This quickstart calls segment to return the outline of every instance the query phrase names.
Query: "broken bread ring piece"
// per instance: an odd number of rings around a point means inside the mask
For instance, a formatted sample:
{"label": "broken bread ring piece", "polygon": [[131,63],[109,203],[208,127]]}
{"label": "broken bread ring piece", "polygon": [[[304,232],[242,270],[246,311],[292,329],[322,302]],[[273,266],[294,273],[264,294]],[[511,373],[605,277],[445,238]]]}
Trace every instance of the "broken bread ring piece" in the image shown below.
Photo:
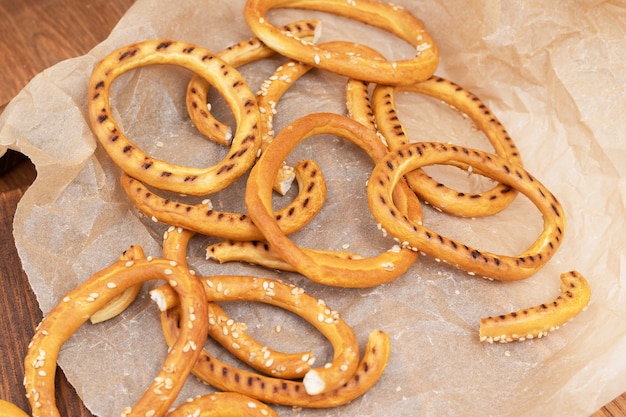
{"label": "broken bread ring piece", "polygon": [[[413,92],[426,95],[442,101],[470,118],[474,124],[486,137],[497,154],[522,167],[521,155],[513,140],[496,117],[478,97],[455,83],[441,77],[434,76],[425,81],[408,85],[396,86],[377,85],[372,94],[372,104],[377,127],[386,140],[388,147],[392,151],[410,142],[409,137],[399,118],[396,105],[396,93],[402,91]],[[421,168],[405,175],[406,180],[410,186],[423,201],[444,212],[462,217],[483,217],[495,214],[508,207],[518,194],[515,190],[505,184],[498,184],[492,188],[480,193],[459,192],[448,187],[431,177]],[[450,164],[455,166],[468,171],[468,166],[451,160]],[[480,167],[473,167],[471,172],[480,174]]]}
{"label": "broken bread ring piece", "polygon": [[[375,161],[382,159],[387,153],[387,149],[370,129],[347,117],[329,113],[318,113],[308,115],[294,121],[279,133],[261,156],[251,171],[247,182],[245,199],[249,215],[264,235],[270,246],[275,251],[298,272],[313,281],[327,285],[357,288],[369,287],[392,281],[407,271],[417,258],[417,252],[396,245],[387,251],[372,257],[355,258],[334,255],[300,247],[281,231],[277,222],[271,214],[272,202],[272,177],[297,144],[315,135],[330,134],[350,141],[361,148]],[[394,201],[404,206],[399,211],[416,221],[421,221],[421,206],[415,195],[402,180],[394,193]]]}
{"label": "broken bread ring piece", "polygon": [[[194,75],[187,86],[186,101],[188,112],[192,122],[200,132],[212,140],[223,145],[230,146],[233,137],[231,128],[212,117],[208,103],[209,82],[198,75]],[[216,55],[232,66],[237,67],[275,55],[276,51],[266,46],[257,37],[230,46]],[[288,34],[306,40],[312,39],[316,34],[319,21],[305,20],[283,26],[281,30]]]}
{"label": "broken bread ring piece", "polygon": [[561,274],[560,295],[551,302],[502,315],[480,319],[480,328],[479,332],[480,340],[490,343],[497,342],[503,343],[544,337],[550,332],[557,329],[575,317],[587,307],[591,297],[591,289],[586,279],[576,270]]}
{"label": "broken bread ring piece", "polygon": [[[376,164],[368,182],[368,201],[372,213],[383,229],[406,245],[470,273],[499,280],[517,280],[526,278],[533,274],[549,261],[560,245],[565,231],[565,214],[555,196],[542,184],[525,170],[496,155],[459,146],[434,142],[419,142],[405,145],[391,152]],[[447,164],[450,160],[467,164],[478,169],[485,175],[517,190],[526,196],[541,212],[543,219],[543,231],[526,251],[514,256],[500,255],[478,250],[455,240],[445,237],[406,217],[395,207],[391,193],[396,185],[406,173],[425,166],[436,164]]]}
{"label": "broken bread ring piece", "polygon": [[24,383],[31,407],[40,415],[52,416],[59,415],[55,403],[55,375],[60,348],[83,323],[117,294],[134,285],[151,279],[161,279],[170,283],[180,298],[181,323],[184,323],[176,340],[172,341],[172,348],[167,354],[159,372],[143,395],[126,415],[136,417],[149,415],[157,417],[165,414],[172,405],[201,353],[207,337],[208,327],[206,317],[207,309],[203,286],[187,269],[170,260],[143,258],[143,252],[137,247],[133,247],[134,255],[133,260],[119,260],[96,273],[67,294],[48,314],[37,328],[24,361],[25,369]]}
{"label": "broken bread ring piece", "polygon": [[[139,181],[123,173],[120,180],[123,189],[136,208],[149,217],[170,225],[187,229],[199,233],[224,239],[241,240],[263,240],[264,236],[248,215],[236,213],[221,212],[213,209],[212,205],[205,203],[187,204],[164,198],[151,191]],[[299,161],[294,168],[298,185],[299,192],[289,204],[273,213],[274,217],[285,234],[289,234],[301,229],[313,219],[323,206],[326,195],[326,184],[318,165],[313,161]]]}
{"label": "broken bread ring piece", "polygon": [[[125,173],[155,188],[191,195],[205,195],[224,189],[249,170],[254,163],[260,146],[259,125],[260,115],[255,96],[237,70],[205,49],[193,44],[167,40],[149,40],[123,47],[109,54],[94,69],[89,82],[88,113],[92,131],[111,158]],[[211,167],[200,168],[171,164],[148,155],[126,137],[111,113],[109,98],[111,85],[118,76],[133,69],[153,64],[169,64],[183,67],[205,78],[220,92],[232,110],[237,127],[230,149],[224,159]]]}
{"label": "broken bread ring piece", "polygon": [[[358,6],[344,0],[248,0],[244,9],[244,16],[251,31],[268,46],[283,55],[309,65],[352,78],[364,81],[390,85],[407,84],[427,79],[434,73],[439,61],[439,52],[435,43],[421,22],[405,9],[390,4],[369,0],[358,0]],[[285,34],[271,23],[267,16],[268,10],[278,8],[297,8],[326,12],[355,20],[387,31],[406,41],[415,48],[417,54],[414,58],[392,62],[371,59],[367,57],[353,55],[345,52],[333,51]]]}

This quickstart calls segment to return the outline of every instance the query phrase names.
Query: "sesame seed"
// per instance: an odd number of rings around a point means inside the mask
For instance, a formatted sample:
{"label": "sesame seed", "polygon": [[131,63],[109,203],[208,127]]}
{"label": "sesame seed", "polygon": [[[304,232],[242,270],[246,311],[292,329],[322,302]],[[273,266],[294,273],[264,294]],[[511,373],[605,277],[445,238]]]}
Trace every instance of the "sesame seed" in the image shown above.
{"label": "sesame seed", "polygon": [[127,261],[125,264],[126,267],[132,267],[134,265],[134,261],[130,260],[131,261]]}
{"label": "sesame seed", "polygon": [[108,283],[107,284],[107,288],[112,289],[116,288],[117,286],[114,282],[110,282]]}

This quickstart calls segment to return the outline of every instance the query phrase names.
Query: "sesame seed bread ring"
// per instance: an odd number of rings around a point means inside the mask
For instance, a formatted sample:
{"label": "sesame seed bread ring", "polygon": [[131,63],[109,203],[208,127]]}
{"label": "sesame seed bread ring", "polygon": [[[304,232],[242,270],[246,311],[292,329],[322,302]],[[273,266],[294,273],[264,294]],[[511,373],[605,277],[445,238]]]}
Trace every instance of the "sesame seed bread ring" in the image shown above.
{"label": "sesame seed bread ring", "polygon": [[[302,390],[311,395],[319,394],[333,390],[345,384],[354,374],[358,366],[359,352],[358,342],[353,331],[337,312],[331,309],[320,300],[314,298],[307,294],[300,288],[277,280],[248,276],[231,276],[222,275],[201,278],[205,285],[205,292],[208,301],[218,302],[247,300],[258,301],[279,307],[298,315],[316,328],[333,346],[333,359],[330,363],[318,368],[313,368],[307,372],[301,382]],[[176,337],[177,331],[171,326],[175,322],[178,327],[178,320],[174,320],[175,307],[163,312],[162,317],[166,341]],[[270,386],[279,386],[288,379],[258,376]],[[272,366],[274,359],[271,355],[265,355],[264,359],[268,367]],[[312,364],[316,357],[307,355],[302,360]],[[204,381],[221,389],[222,388],[211,380]],[[209,306],[209,321],[219,319],[211,315]],[[247,392],[240,392],[248,396]]]}
{"label": "sesame seed bread ring", "polygon": [[[359,0],[358,3],[344,0],[248,0],[244,9],[244,16],[249,27],[255,35],[271,48],[288,57],[325,70],[363,81],[392,85],[413,83],[427,79],[434,73],[439,61],[439,51],[434,41],[419,20],[401,7],[371,0]],[[326,49],[285,34],[273,25],[267,17],[268,11],[274,8],[297,8],[323,11],[348,18],[383,29],[397,36],[416,48],[416,56],[410,59],[393,62],[380,61]]]}
{"label": "sesame seed bread ring", "polygon": [[[204,349],[192,372],[196,377],[220,390],[240,393],[267,403],[310,408],[327,408],[345,404],[364,394],[378,381],[385,369],[390,356],[390,342],[387,334],[378,329],[370,333],[365,350],[356,370],[351,372],[345,384],[329,392],[312,395],[308,393],[305,382],[286,379],[269,377],[231,366],[210,355]],[[267,279],[251,277],[232,277],[236,286],[242,278],[255,285],[252,280],[257,280],[256,284],[268,283],[266,288],[260,290],[258,286],[253,292],[273,290],[269,295],[262,295],[260,301],[275,302],[284,289],[278,287],[286,286],[287,300],[291,303],[311,297],[295,287]],[[315,313],[310,314],[313,324],[325,333],[333,327],[338,326],[337,315],[321,303],[313,299],[312,303],[306,302],[307,308],[294,304],[296,314],[301,315],[309,308]],[[168,343],[179,333],[179,309],[175,307],[162,313],[162,319],[165,338]],[[223,286],[220,292],[214,291],[209,297],[219,295],[219,300],[235,299],[234,293],[227,293],[224,289],[233,287]],[[217,289],[215,277],[207,277],[213,285],[207,288]],[[332,365],[333,372],[345,373]],[[241,294],[246,300],[251,294]],[[274,288],[270,288],[269,282],[274,282]]]}
{"label": "sesame seed bread ring", "polygon": [[167,417],[279,417],[277,413],[270,407],[262,403],[247,396],[231,392],[217,392],[196,397],[187,401],[168,414]]}
{"label": "sesame seed bread ring", "polygon": [[[264,238],[263,234],[247,215],[235,213],[221,212],[213,209],[209,203],[200,203],[193,205],[178,202],[163,198],[151,191],[139,181],[123,174],[120,181],[127,196],[138,209],[147,216],[167,224],[188,229],[205,235],[234,240],[256,240]],[[299,230],[312,220],[322,207],[326,196],[326,184],[319,168],[314,161],[301,161],[294,167],[299,190],[299,194],[287,205],[274,213],[275,219],[284,233],[289,234]]]}
{"label": "sesame seed bread ring", "polygon": [[[561,205],[550,191],[529,173],[501,157],[481,151],[448,144],[420,142],[405,145],[391,152],[376,165],[370,177],[367,193],[371,211],[384,230],[406,245],[473,274],[500,280],[519,280],[530,276],[546,264],[560,246],[565,229],[565,217]],[[427,165],[444,164],[451,160],[461,162],[478,169],[487,176],[517,190],[526,196],[539,210],[543,217],[543,231],[527,250],[516,256],[499,255],[487,252],[483,252],[441,235],[407,218],[398,211],[393,202],[391,192],[400,179],[407,173]]]}
{"label": "sesame seed bread ring", "polygon": [[[349,140],[364,150],[376,162],[386,155],[387,150],[372,131],[361,124],[347,117],[329,113],[319,113],[305,116],[293,122],[280,132],[259,159],[251,171],[247,182],[245,199],[249,215],[262,232],[272,249],[276,252],[299,273],[316,282],[328,285],[344,287],[368,287],[391,281],[403,274],[414,262],[418,256],[416,252],[406,248],[395,247],[374,257],[355,259],[317,252],[310,249],[299,247],[282,232],[277,222],[271,214],[272,200],[271,178],[296,145],[306,139],[319,134],[329,134]],[[421,208],[415,194],[401,181],[400,186],[394,195],[397,204],[403,204],[403,213],[417,221],[421,221]]]}
{"label": "sesame seed bread ring", "polygon": [[560,295],[550,303],[546,303],[503,315],[480,319],[480,340],[490,343],[497,342],[504,343],[514,341],[522,341],[534,338],[540,338],[557,329],[571,320],[586,308],[591,298],[591,290],[586,278],[576,271],[572,271],[561,274]]}
{"label": "sesame seed bread ring", "polygon": [[[198,130],[210,139],[223,145],[230,146],[232,139],[232,132],[230,127],[222,123],[213,117],[208,104],[208,96],[210,85],[205,79],[198,75],[194,75],[187,86],[186,101],[188,112],[192,121]],[[266,46],[257,38],[253,38],[228,47],[216,55],[232,66],[236,68],[249,63],[271,57],[277,52]],[[293,36],[310,41],[314,40],[319,22],[312,20],[305,20],[283,26],[281,30]]]}
{"label": "sesame seed bread ring", "polygon": [[[397,114],[395,98],[398,91],[409,91],[427,95],[443,101],[457,110],[467,115],[484,134],[494,148],[495,153],[507,159],[512,164],[522,167],[522,161],[518,149],[506,130],[496,117],[478,97],[454,83],[443,78],[434,76],[424,82],[400,86],[376,86],[372,94],[372,103],[378,129],[385,138],[390,150],[394,150],[409,142],[409,138]],[[517,197],[517,192],[508,186],[501,184],[481,193],[465,193],[448,188],[420,169],[406,175],[406,181],[422,200],[444,212],[459,216],[470,217],[482,217],[492,215],[506,208]],[[468,165],[449,160],[448,164],[457,166],[468,171]],[[480,174],[480,167],[475,167],[472,172]]]}
{"label": "sesame seed bread ring", "polygon": [[206,318],[207,306],[202,283],[191,275],[187,269],[178,265],[174,261],[163,259],[146,259],[139,248],[133,247],[133,260],[119,260],[98,272],[65,296],[40,323],[33,337],[25,359],[25,388],[32,409],[40,416],[60,416],[55,404],[54,385],[58,354],[62,345],[92,314],[100,309],[117,294],[134,285],[151,279],[162,279],[168,281],[181,299],[181,331],[164,360],[161,370],[143,395],[132,408],[128,407],[121,414],[125,416],[162,416],[168,411],[198,358],[206,341],[208,326]]}
{"label": "sesame seed bread ring", "polygon": [[[214,302],[208,301],[209,311],[208,316],[215,318],[209,321],[209,335],[237,358],[258,371],[278,377],[292,379],[301,378],[312,368],[308,361],[302,361],[303,357],[313,358],[312,352],[283,353],[272,349],[253,338],[247,333],[245,324],[233,321],[221,307]],[[194,234],[192,231],[179,228],[170,228],[167,233],[163,245],[164,258],[175,260],[182,265],[186,265],[187,249],[189,241]],[[176,293],[169,285],[166,284],[150,291],[151,298],[158,304],[160,310],[164,311],[180,304],[180,300]],[[269,366],[267,362],[270,356],[274,362]]]}
{"label": "sesame seed bread ring", "polygon": [[[209,51],[193,44],[166,40],[148,40],[120,48],[107,56],[95,67],[89,82],[89,118],[92,130],[113,161],[127,174],[149,185],[160,189],[191,195],[204,195],[223,189],[248,171],[254,162],[261,143],[258,128],[260,116],[255,97],[245,81],[237,71]],[[183,67],[203,77],[213,85],[225,99],[233,113],[237,127],[229,152],[222,161],[208,168],[197,168],[171,164],[149,156],[126,137],[112,115],[109,100],[110,86],[119,75],[134,69],[153,64],[169,64]]]}

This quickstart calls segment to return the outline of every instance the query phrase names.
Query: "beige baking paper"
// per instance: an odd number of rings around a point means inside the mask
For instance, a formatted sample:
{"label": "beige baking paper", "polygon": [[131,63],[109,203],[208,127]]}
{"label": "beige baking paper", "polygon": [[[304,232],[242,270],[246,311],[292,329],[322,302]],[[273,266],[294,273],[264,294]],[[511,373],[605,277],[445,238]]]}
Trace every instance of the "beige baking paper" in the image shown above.
{"label": "beige baking paper", "polygon": [[[422,1],[396,0],[422,20],[440,47],[441,61],[438,73],[476,93],[502,122],[519,147],[527,169],[560,198],[569,219],[564,243],[550,263],[533,277],[518,283],[491,282],[469,276],[424,256],[397,281],[369,289],[337,289],[314,284],[302,277],[237,263],[222,265],[204,259],[204,247],[215,240],[205,237],[192,242],[190,264],[201,274],[254,274],[292,281],[340,312],[353,327],[362,347],[372,329],[381,328],[391,336],[392,354],[386,373],[369,393],[340,409],[315,410],[275,407],[282,416],[390,415],[399,416],[587,416],[626,390],[625,228],[626,154],[626,7],[615,1],[541,2],[466,1],[450,0]],[[26,153],[37,166],[38,178],[22,199],[15,218],[15,239],[22,262],[43,310],[48,311],[74,286],[111,262],[130,245],[142,245],[148,255],[159,256],[164,226],[143,218],[132,208],[118,184],[119,171],[98,146],[86,119],[86,87],[92,67],[115,48],[146,39],[166,38],[196,43],[214,52],[251,37],[242,14],[244,2],[138,0],[119,23],[109,38],[83,57],[62,62],[38,75],[11,103],[0,117],[0,153],[9,148]],[[59,363],[89,409],[98,416],[114,416],[137,399],[156,372],[165,352],[156,306],[148,299],[146,286],[140,297],[122,316],[97,326],[85,325],[63,348]],[[130,139],[156,157],[195,166],[208,166],[222,158],[226,150],[197,135],[184,106],[184,90],[191,74],[177,67],[150,67],[121,76],[112,87],[114,113]],[[393,241],[380,235],[366,205],[365,186],[372,164],[363,152],[340,138],[321,136],[302,143],[288,162],[311,157],[321,165],[330,190],[323,211],[293,240],[310,247],[345,249],[371,256],[390,247]],[[549,301],[558,295],[559,273],[576,268],[589,279],[594,293],[588,311],[546,338],[502,346],[478,342],[478,319]],[[486,219],[455,219],[425,208],[425,225],[483,249],[512,255],[523,251],[541,230],[540,214],[522,196],[502,214]],[[464,118],[443,104],[411,93],[398,97],[400,115],[413,141],[436,140],[489,149],[480,133]],[[235,319],[246,322],[254,336],[277,348],[292,351],[314,349],[321,361],[332,353],[324,339],[296,318],[251,301],[224,306]],[[344,78],[314,70],[296,83],[279,104],[275,124],[277,130],[304,114],[320,111],[344,113]],[[270,14],[276,25],[313,16],[323,21],[321,41],[339,39],[364,42],[392,59],[412,57],[412,48],[385,32],[327,14],[290,10]],[[285,58],[279,57],[240,68],[254,92]],[[242,193],[246,183],[244,178],[227,191],[210,197],[216,210],[243,211]],[[440,169],[429,172],[462,189],[477,190],[490,184],[477,176]],[[212,390],[192,377],[178,401]],[[218,97],[212,97],[214,112],[225,121],[231,116]],[[224,359],[224,353],[210,344],[209,349]]]}

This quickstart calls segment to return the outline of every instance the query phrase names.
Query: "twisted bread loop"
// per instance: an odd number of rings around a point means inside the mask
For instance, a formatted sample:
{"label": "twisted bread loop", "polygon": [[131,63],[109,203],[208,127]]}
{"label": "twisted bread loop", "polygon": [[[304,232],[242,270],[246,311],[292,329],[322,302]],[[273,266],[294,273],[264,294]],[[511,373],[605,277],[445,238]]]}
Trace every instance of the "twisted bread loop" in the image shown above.
{"label": "twisted bread loop", "polygon": [[[409,138],[398,116],[395,99],[397,91],[410,91],[430,96],[443,101],[468,116],[485,135],[498,155],[508,160],[510,164],[522,166],[521,156],[514,142],[498,119],[478,97],[454,83],[441,77],[434,76],[423,82],[399,86],[376,86],[372,94],[372,104],[378,129],[385,138],[390,150],[395,150],[410,142]],[[461,192],[451,189],[432,178],[421,169],[406,174],[406,181],[421,199],[444,212],[465,217],[483,217],[497,213],[509,206],[517,195],[516,191],[507,185],[499,184],[493,188],[482,193],[472,194]],[[455,166],[468,171],[468,165],[451,160],[446,163]],[[471,172],[481,174],[480,167],[475,167]]]}
{"label": "twisted bread loop", "polygon": [[[375,218],[385,230],[408,246],[474,274],[500,280],[518,280],[530,276],[548,262],[560,245],[565,231],[565,217],[561,205],[550,191],[530,174],[521,168],[500,157],[485,152],[448,144],[420,142],[405,145],[391,152],[376,165],[368,183],[368,202]],[[394,205],[391,193],[395,186],[405,174],[427,165],[444,164],[450,161],[456,161],[476,168],[489,177],[521,192],[538,208],[543,217],[543,231],[533,244],[524,252],[516,256],[506,256],[483,252],[441,235],[406,217]]]}
{"label": "twisted bread loop", "polygon": [[[127,175],[123,174],[120,181],[124,191],[135,207],[147,216],[167,224],[191,230],[206,235],[225,239],[244,240],[250,240],[263,239],[263,235],[247,215],[236,213],[221,212],[213,209],[210,200],[192,205],[174,201],[162,197],[151,191],[139,181]],[[326,195],[326,184],[317,164],[313,161],[300,161],[294,168],[299,192],[289,204],[275,212],[274,216],[284,233],[289,234],[301,229],[315,217],[323,205]]]}
{"label": "twisted bread loop", "polygon": [[54,307],[37,328],[25,359],[25,387],[31,407],[40,416],[59,416],[55,403],[54,384],[57,359],[61,345],[94,313],[99,310],[115,296],[133,285],[152,279],[162,279],[170,283],[180,299],[181,329],[164,361],[160,371],[142,397],[135,405],[124,410],[122,416],[163,416],[172,404],[199,356],[206,340],[208,328],[206,320],[196,320],[196,317],[205,317],[207,310],[203,286],[188,270],[167,259],[145,259],[140,248],[133,246],[129,260],[120,260],[98,272],[67,294],[61,302]]}
{"label": "twisted bread loop", "polygon": [[560,295],[550,303],[546,303],[503,315],[480,319],[480,340],[490,343],[497,342],[503,343],[544,337],[550,332],[555,330],[568,322],[585,309],[590,301],[591,291],[590,287],[583,275],[576,271],[572,271],[561,274]]}
{"label": "twisted bread loop", "polygon": [[[223,362],[203,351],[193,370],[194,375],[220,390],[237,392],[268,403],[314,408],[332,407],[348,403],[364,393],[374,385],[385,369],[390,354],[389,337],[379,329],[371,333],[363,356],[359,363],[353,363],[354,358],[358,361],[358,346],[351,330],[338,315],[322,302],[311,297],[295,286],[278,281],[255,277],[221,276],[204,278],[207,299],[217,301],[242,300],[255,300],[272,304],[296,313],[313,325],[329,339],[335,351],[332,364],[310,370],[302,382],[265,376],[236,368]],[[162,312],[163,331],[169,344],[180,331],[179,315],[180,311],[177,306]],[[302,358],[308,361],[312,358]]]}
{"label": "twisted bread loop", "polygon": [[[319,134],[331,134],[349,140],[364,149],[374,161],[378,161],[387,153],[386,149],[374,134],[363,125],[346,117],[328,113],[319,113],[300,118],[281,131],[256,163],[249,176],[246,189],[246,204],[250,217],[263,233],[271,248],[297,271],[311,280],[324,284],[345,287],[365,287],[391,281],[404,273],[413,263],[417,257],[417,253],[409,249],[396,247],[375,257],[354,259],[350,257],[338,256],[299,247],[283,233],[271,213],[271,179],[282,163],[297,144],[306,139]],[[421,221],[421,207],[411,190],[401,181],[399,189],[393,193],[396,204],[403,206],[402,213],[417,221]]]}
{"label": "twisted bread loop", "polygon": [[[160,189],[192,195],[205,195],[223,189],[249,170],[255,160],[260,144],[260,138],[258,128],[260,116],[255,97],[240,74],[233,68],[207,50],[193,44],[167,40],[149,40],[123,47],[106,56],[95,68],[89,82],[89,119],[93,132],[113,161],[127,174],[149,185]],[[230,106],[237,124],[237,130],[228,153],[222,161],[209,168],[198,168],[175,165],[149,156],[129,140],[120,129],[111,112],[109,100],[110,86],[118,76],[133,69],[154,64],[173,64],[193,71],[214,85]]]}
{"label": "twisted bread loop", "polygon": [[[194,75],[187,86],[186,103],[190,118],[198,130],[210,139],[223,145],[230,146],[233,137],[231,128],[212,117],[208,103],[208,94],[211,86],[204,78],[198,75]],[[253,38],[233,45],[218,53],[217,56],[235,68],[276,55],[276,51],[266,46],[257,38]],[[319,22],[314,20],[304,20],[283,26],[281,30],[290,36],[313,41],[316,34]]]}
{"label": "twisted bread loop", "polygon": [[[236,322],[215,302],[209,300],[208,304],[209,328],[209,335],[228,351],[240,360],[258,371],[277,377],[292,379],[301,378],[311,369],[310,361],[314,359],[312,352],[283,353],[272,349],[256,340],[247,333],[245,324]],[[195,233],[185,229],[171,227],[166,234],[163,243],[163,253],[165,258],[175,260],[181,265],[187,265],[186,260],[188,243]],[[164,311],[180,305],[180,299],[168,283],[155,289],[150,292],[151,297],[157,304],[160,310]],[[267,362],[271,357],[272,363]],[[301,359],[307,357],[306,362]]]}
{"label": "twisted bread loop", "polygon": [[[283,55],[301,62],[355,79],[389,85],[408,84],[424,80],[432,76],[439,62],[439,52],[435,43],[420,21],[404,9],[392,5],[371,0],[359,0],[358,8],[344,0],[248,0],[244,9],[244,16],[249,27],[255,35],[271,48]],[[329,50],[283,33],[270,22],[267,17],[268,10],[277,8],[300,8],[327,12],[359,21],[374,26],[392,33],[416,48],[416,56],[412,59],[390,62],[370,59],[366,57],[356,57],[348,53]]]}

